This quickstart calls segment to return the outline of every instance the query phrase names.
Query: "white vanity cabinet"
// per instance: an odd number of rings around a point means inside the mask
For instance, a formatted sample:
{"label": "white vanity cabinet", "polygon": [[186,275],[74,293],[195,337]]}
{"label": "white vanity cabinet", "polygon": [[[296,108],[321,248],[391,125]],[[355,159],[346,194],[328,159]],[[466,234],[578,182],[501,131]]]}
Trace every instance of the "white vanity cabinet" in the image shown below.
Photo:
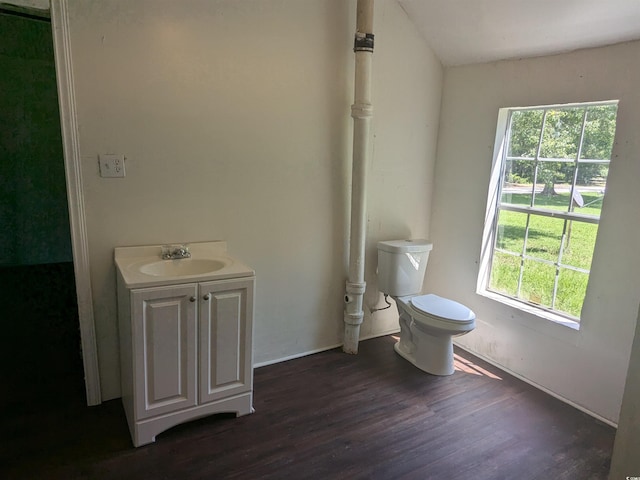
{"label": "white vanity cabinet", "polygon": [[234,412],[238,415],[252,414],[252,344],[254,276],[191,283],[131,288],[118,273],[118,308],[121,357],[121,377],[123,403],[134,445],[139,446],[153,442],[157,434],[173,426],[193,419],[220,412]]}
{"label": "white vanity cabinet", "polygon": [[253,370],[252,365],[252,339],[254,278],[208,282],[199,284],[199,291],[201,299],[198,321],[199,380],[199,394],[198,403],[203,404],[252,391]]}
{"label": "white vanity cabinet", "polygon": [[[132,394],[135,421],[177,411],[196,406],[197,402],[197,309],[197,284],[130,290],[131,316],[121,315],[122,319],[131,324],[131,356],[123,367],[122,377],[131,374],[131,385],[127,392]],[[126,331],[128,326],[122,325],[121,331]]]}

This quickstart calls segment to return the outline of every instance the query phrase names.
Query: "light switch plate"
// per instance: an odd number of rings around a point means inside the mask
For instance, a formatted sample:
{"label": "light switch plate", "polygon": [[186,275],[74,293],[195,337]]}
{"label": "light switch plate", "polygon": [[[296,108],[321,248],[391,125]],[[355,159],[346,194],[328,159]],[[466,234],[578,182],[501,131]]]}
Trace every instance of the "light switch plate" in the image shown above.
{"label": "light switch plate", "polygon": [[99,154],[99,160],[100,176],[110,178],[125,177],[125,158],[123,154]]}

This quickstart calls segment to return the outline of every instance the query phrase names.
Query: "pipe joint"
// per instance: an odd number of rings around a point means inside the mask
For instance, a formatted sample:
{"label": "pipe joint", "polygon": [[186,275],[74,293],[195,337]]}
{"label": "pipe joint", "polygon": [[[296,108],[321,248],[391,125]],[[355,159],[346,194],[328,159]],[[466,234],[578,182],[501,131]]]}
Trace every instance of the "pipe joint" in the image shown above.
{"label": "pipe joint", "polygon": [[362,104],[356,104],[352,105],[351,110],[351,114],[352,118],[367,118],[373,116],[373,106],[370,104],[360,103]]}
{"label": "pipe joint", "polygon": [[365,293],[366,287],[366,282],[346,282],[346,290],[347,294],[356,295],[362,295]]}
{"label": "pipe joint", "polygon": [[348,325],[358,326],[362,324],[363,323],[364,313],[363,311],[358,311],[360,312],[350,313],[345,312],[344,315],[344,323]]}

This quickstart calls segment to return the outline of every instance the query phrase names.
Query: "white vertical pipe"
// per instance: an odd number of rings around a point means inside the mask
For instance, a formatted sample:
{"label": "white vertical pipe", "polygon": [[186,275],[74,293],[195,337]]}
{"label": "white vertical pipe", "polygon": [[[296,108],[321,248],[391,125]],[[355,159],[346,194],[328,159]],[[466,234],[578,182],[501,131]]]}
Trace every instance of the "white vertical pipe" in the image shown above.
{"label": "white vertical pipe", "polygon": [[353,144],[350,243],[349,266],[349,275],[346,287],[344,320],[345,328],[343,343],[343,352],[357,354],[360,328],[364,315],[362,307],[366,284],[364,278],[366,227],[366,192],[367,167],[370,155],[370,125],[373,112],[371,101],[371,79],[373,44],[373,0],[358,0],[355,41],[354,45],[355,57],[355,80],[354,103],[351,109],[351,115],[354,121]]}

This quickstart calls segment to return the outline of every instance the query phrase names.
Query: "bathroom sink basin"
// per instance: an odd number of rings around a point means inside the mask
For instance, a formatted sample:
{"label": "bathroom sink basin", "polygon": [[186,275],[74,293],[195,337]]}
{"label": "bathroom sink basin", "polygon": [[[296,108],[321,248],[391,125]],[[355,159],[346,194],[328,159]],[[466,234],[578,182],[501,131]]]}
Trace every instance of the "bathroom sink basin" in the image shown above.
{"label": "bathroom sink basin", "polygon": [[178,276],[201,275],[214,272],[220,270],[229,264],[228,262],[216,259],[199,259],[187,258],[189,259],[162,260],[144,264],[140,266],[140,272],[147,275],[154,276],[164,276],[171,277]]}
{"label": "bathroom sink basin", "polygon": [[186,283],[213,281],[255,276],[255,271],[249,267],[228,254],[225,241],[213,241],[209,242],[188,243],[189,258],[169,259],[162,259],[166,245],[156,245],[125,247],[115,247],[114,257],[118,272],[118,281],[122,281],[125,288],[139,288],[182,284]]}

